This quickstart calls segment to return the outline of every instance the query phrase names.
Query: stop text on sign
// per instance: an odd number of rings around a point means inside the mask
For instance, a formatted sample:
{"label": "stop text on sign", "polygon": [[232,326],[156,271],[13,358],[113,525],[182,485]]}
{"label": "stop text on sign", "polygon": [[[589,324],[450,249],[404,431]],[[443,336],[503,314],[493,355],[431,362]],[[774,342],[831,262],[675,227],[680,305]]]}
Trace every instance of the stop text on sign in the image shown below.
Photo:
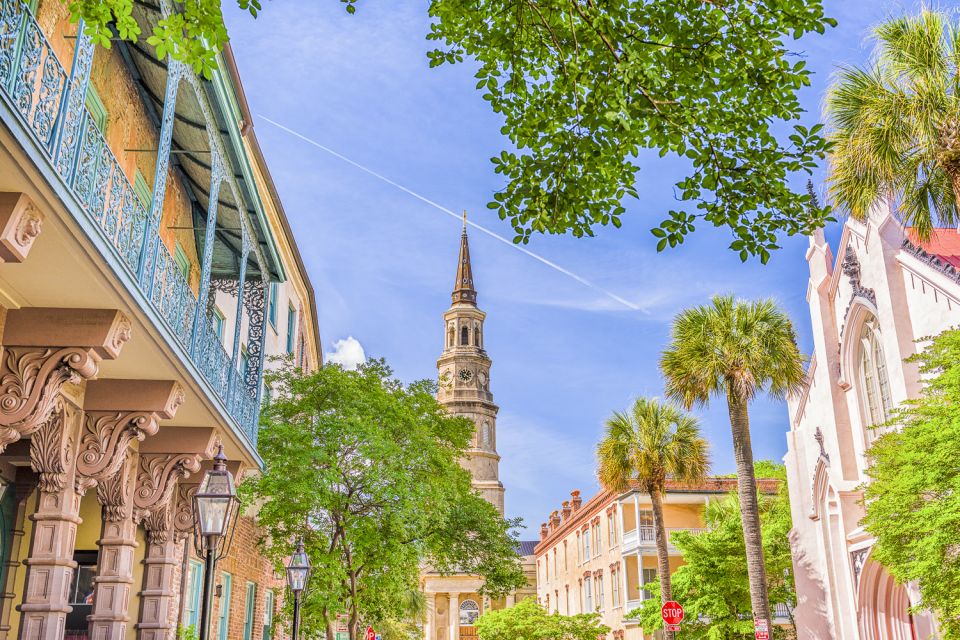
{"label": "stop text on sign", "polygon": [[677,625],[683,620],[684,614],[683,607],[678,602],[670,600],[662,605],[661,612],[662,618],[665,623],[669,625]]}

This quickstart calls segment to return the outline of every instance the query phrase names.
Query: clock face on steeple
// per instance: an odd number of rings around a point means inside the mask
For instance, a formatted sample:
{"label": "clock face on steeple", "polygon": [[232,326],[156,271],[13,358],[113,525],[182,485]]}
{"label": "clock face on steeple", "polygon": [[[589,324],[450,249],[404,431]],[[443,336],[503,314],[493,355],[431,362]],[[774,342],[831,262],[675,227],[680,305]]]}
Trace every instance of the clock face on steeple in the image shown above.
{"label": "clock face on steeple", "polygon": [[460,381],[464,383],[468,383],[472,380],[473,376],[473,372],[468,369],[461,369],[458,374]]}

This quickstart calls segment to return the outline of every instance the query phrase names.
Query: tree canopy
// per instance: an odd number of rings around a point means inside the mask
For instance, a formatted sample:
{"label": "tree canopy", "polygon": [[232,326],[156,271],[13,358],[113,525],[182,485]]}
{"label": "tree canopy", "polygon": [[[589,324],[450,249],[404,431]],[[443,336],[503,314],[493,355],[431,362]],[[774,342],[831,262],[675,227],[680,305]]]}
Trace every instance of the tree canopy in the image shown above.
{"label": "tree canopy", "polygon": [[957,19],[946,13],[925,9],[915,15],[892,18],[874,28],[875,51],[867,67],[842,67],[827,95],[826,106],[831,128],[830,191],[839,207],[862,221],[876,202],[891,195],[898,198],[896,210],[906,226],[910,226],[925,241],[936,226],[957,227],[960,196],[960,74],[960,45]]}
{"label": "tree canopy", "polygon": [[418,589],[418,575],[424,563],[440,573],[464,572],[485,578],[483,592],[498,597],[526,584],[516,551],[517,541],[512,531],[519,521],[507,521],[472,489],[469,473],[458,464],[472,439],[474,424],[466,418],[451,416],[435,399],[435,384],[425,381],[402,385],[383,361],[370,361],[351,372],[333,364],[306,375],[289,365],[268,377],[275,399],[264,408],[258,448],[265,462],[265,471],[242,485],[246,502],[257,507],[257,518],[266,533],[261,543],[267,555],[279,564],[289,555],[293,539],[302,535],[314,570],[304,598],[304,635],[311,637],[329,628],[337,614],[348,614],[352,632],[364,624],[403,620],[411,611],[410,594]]}
{"label": "tree canopy", "polygon": [[434,20],[429,37],[439,45],[430,55],[432,65],[475,60],[477,87],[504,122],[502,130],[512,145],[491,160],[507,183],[488,206],[513,225],[517,242],[527,242],[533,232],[592,235],[597,225],[621,225],[625,199],[660,187],[636,182],[640,159],[646,150],[687,160],[688,175],[674,186],[674,196],[688,206],[660,213],[663,219],[653,230],[659,249],[679,243],[702,221],[732,231],[731,247],[745,259],[753,253],[765,262],[781,234],[807,233],[823,224],[830,213],[804,193],[790,188],[790,177],[811,171],[829,149],[818,124],[808,127],[796,122],[803,112],[796,93],[810,82],[804,59],[794,58],[785,41],[835,25],[818,0],[663,0],[512,0],[432,0],[429,11]]}
{"label": "tree canopy", "polygon": [[957,541],[960,537],[960,434],[960,413],[956,410],[960,399],[960,330],[949,330],[936,337],[912,360],[918,362],[925,385],[920,399],[906,403],[892,421],[898,429],[880,436],[868,451],[870,482],[865,485],[864,502],[867,511],[862,525],[877,539],[870,555],[900,583],[916,581],[921,597],[920,606],[936,612],[943,639],[948,640],[960,638],[960,556],[957,552]]}
{"label": "tree canopy", "polygon": [[489,611],[481,616],[476,623],[477,634],[480,640],[595,640],[606,635],[611,629],[600,623],[600,616],[596,613],[568,616],[557,613],[551,614],[533,600],[526,599],[507,609]]}
{"label": "tree canopy", "polygon": [[[749,582],[744,558],[746,554],[738,495],[734,492],[721,500],[711,501],[706,508],[705,518],[708,529],[703,533],[675,532],[670,540],[683,556],[684,564],[675,571],[672,581],[674,598],[684,606],[685,618],[680,636],[692,640],[748,640],[754,637]],[[758,461],[756,472],[759,477],[775,477],[783,481],[775,495],[759,495],[761,527],[769,598],[771,602],[793,605],[795,601],[793,570],[788,537],[792,524],[784,467],[768,461]],[[652,583],[643,587],[655,595],[643,602],[636,615],[644,629],[656,629],[662,626],[659,598],[659,583]],[[773,638],[779,637],[783,630],[773,626]]]}

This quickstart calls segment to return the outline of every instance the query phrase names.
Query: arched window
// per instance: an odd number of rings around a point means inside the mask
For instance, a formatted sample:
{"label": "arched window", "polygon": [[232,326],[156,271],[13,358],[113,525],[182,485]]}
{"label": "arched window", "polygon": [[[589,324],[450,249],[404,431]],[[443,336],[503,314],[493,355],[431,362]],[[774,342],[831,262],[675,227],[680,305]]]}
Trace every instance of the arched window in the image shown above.
{"label": "arched window", "polygon": [[480,613],[478,604],[474,600],[468,599],[460,603],[459,614],[460,626],[470,626],[474,625]]}
{"label": "arched window", "polygon": [[482,332],[481,327],[479,323],[476,323],[474,330],[474,345],[479,348],[482,348]]}
{"label": "arched window", "polygon": [[448,332],[448,347],[452,347],[455,346],[455,329],[453,325],[450,325]]}
{"label": "arched window", "polygon": [[892,406],[889,380],[886,367],[886,363],[880,339],[876,318],[871,317],[864,324],[861,332],[859,366],[861,392],[865,414],[865,421],[868,426],[882,424],[889,419]]}
{"label": "arched window", "polygon": [[492,446],[492,431],[491,426],[489,422],[483,422],[481,430],[481,447],[483,448],[490,449]]}
{"label": "arched window", "polygon": [[461,337],[460,342],[461,346],[465,346],[469,345],[469,330],[467,326],[463,326],[461,329]]}

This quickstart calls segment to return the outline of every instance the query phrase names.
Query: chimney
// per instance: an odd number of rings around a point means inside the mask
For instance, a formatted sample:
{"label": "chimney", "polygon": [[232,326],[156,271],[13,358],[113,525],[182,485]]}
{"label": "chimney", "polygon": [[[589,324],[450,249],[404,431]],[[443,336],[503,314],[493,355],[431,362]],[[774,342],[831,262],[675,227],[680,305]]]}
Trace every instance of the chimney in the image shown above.
{"label": "chimney", "polygon": [[546,523],[542,523],[541,525],[540,532],[540,537],[541,541],[544,541],[548,536],[548,528]]}
{"label": "chimney", "polygon": [[550,518],[550,530],[553,531],[559,527],[561,520],[560,516],[558,515],[558,511],[552,511]]}
{"label": "chimney", "polygon": [[571,497],[572,511],[574,512],[578,511],[581,506],[582,502],[579,490],[575,490],[571,492]]}
{"label": "chimney", "polygon": [[562,501],[562,521],[566,521],[570,516],[571,512],[570,501]]}

